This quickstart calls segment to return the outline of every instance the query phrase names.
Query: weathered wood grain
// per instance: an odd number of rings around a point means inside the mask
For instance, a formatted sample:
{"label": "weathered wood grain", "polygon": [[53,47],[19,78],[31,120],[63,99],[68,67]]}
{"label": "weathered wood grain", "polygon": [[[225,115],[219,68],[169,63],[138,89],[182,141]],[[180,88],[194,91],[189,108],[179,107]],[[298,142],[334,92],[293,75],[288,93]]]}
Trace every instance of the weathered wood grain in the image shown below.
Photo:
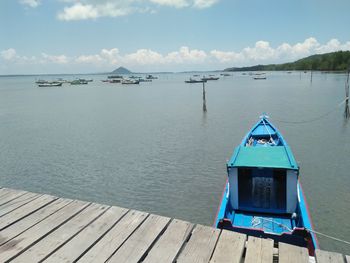
{"label": "weathered wood grain", "polygon": [[343,255],[339,253],[326,251],[317,249],[316,252],[316,259],[317,263],[345,263]]}
{"label": "weathered wood grain", "polygon": [[191,223],[175,219],[174,219],[167,228],[163,234],[150,251],[143,262],[143,263],[162,262],[166,263],[167,262],[173,262],[179,251],[188,238],[194,225]]}
{"label": "weathered wood grain", "polygon": [[108,207],[98,204],[92,204],[55,231],[49,235],[42,239],[23,253],[17,257],[11,262],[40,262],[51,254],[57,249],[61,246],[65,244],[70,239],[104,212]]}
{"label": "weathered wood grain", "polygon": [[221,230],[201,225],[197,225],[194,229],[190,238],[183,250],[179,255],[177,262],[180,263],[196,263],[209,262],[211,256],[218,238]]}
{"label": "weathered wood grain", "polygon": [[218,241],[212,257],[210,261],[212,263],[220,263],[218,262],[227,263],[237,263],[241,262],[243,254],[245,247],[245,243],[247,238],[246,235],[226,230],[222,230]]}
{"label": "weathered wood grain", "polygon": [[49,263],[60,262],[64,263],[73,262],[78,259],[81,255],[97,242],[99,238],[103,235],[125,214],[129,210],[122,208],[116,207],[112,207],[103,214],[93,222],[80,232],[80,233],[45,260],[45,263]]}
{"label": "weathered wood grain", "polygon": [[104,235],[102,239],[97,242],[91,249],[78,260],[78,262],[105,262],[125,241],[135,230],[146,218],[149,214],[142,212],[132,210],[127,213],[117,224]]}
{"label": "weathered wood grain", "polygon": [[12,200],[13,200],[23,195],[28,193],[29,192],[21,191],[12,191],[10,192],[9,192],[0,199],[0,207],[9,202]]}
{"label": "weathered wood grain", "polygon": [[73,201],[71,200],[64,199],[60,199],[55,201],[48,206],[43,208],[44,209],[39,210],[32,214],[27,217],[24,218],[12,225],[0,231],[0,246],[4,244],[33,226],[42,220],[43,220],[60,209],[62,208],[69,203]]}
{"label": "weathered wood grain", "polygon": [[3,216],[0,221],[0,230],[1,230],[7,227],[17,221],[33,213],[47,205],[58,198],[51,196],[47,195],[43,195],[24,205],[19,209],[14,210],[12,213],[9,213]]}
{"label": "weathered wood grain", "polygon": [[281,263],[301,263],[303,262],[308,263],[309,261],[308,249],[304,247],[299,247],[284,243],[279,243],[279,247],[278,251],[279,251],[278,255],[279,261]]}
{"label": "weathered wood grain", "polygon": [[0,199],[0,206],[15,198],[29,192],[24,191],[12,190],[13,189],[4,188],[2,189],[1,189],[3,194],[2,195]]}
{"label": "weathered wood grain", "polygon": [[37,198],[41,196],[40,194],[29,193],[25,193],[25,194],[18,197],[4,204],[0,207],[0,217],[1,217],[19,208]]}
{"label": "weathered wood grain", "polygon": [[256,237],[249,236],[248,239],[247,246],[246,250],[245,263],[268,263],[266,262],[272,263],[273,261],[273,240],[269,239],[256,238]]}
{"label": "weathered wood grain", "polygon": [[88,205],[89,203],[78,201],[74,201],[69,204],[63,208],[39,223],[35,225],[26,231],[6,243],[0,247],[0,261],[3,262],[10,260],[14,258],[44,237],[54,231],[72,217],[78,213]]}
{"label": "weathered wood grain", "polygon": [[140,261],[143,255],[144,255],[161,232],[166,226],[170,220],[170,218],[154,215],[150,215],[140,226],[113,255],[107,262],[121,262],[136,263]]}

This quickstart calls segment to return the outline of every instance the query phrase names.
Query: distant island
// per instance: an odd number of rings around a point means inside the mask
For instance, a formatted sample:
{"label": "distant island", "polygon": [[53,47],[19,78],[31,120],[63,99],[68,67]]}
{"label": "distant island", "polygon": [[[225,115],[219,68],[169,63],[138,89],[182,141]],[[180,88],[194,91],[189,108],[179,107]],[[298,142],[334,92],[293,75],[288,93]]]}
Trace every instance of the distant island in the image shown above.
{"label": "distant island", "polygon": [[120,67],[111,72],[111,74],[129,74],[133,73],[129,70],[123,67]]}
{"label": "distant island", "polygon": [[224,69],[224,71],[273,71],[296,70],[309,70],[332,71],[346,71],[350,69],[350,51],[338,51],[336,52],[332,52],[330,53],[313,55],[290,63],[279,64],[259,65],[252,66],[248,67],[233,67]]}

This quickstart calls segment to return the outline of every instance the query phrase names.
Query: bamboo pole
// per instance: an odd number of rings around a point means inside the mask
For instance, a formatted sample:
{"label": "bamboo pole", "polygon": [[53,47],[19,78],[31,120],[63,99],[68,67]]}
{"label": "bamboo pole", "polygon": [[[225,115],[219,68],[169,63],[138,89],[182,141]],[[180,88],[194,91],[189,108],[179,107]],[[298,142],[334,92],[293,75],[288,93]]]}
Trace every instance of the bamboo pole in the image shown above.
{"label": "bamboo pole", "polygon": [[345,86],[345,91],[346,95],[345,106],[344,116],[347,120],[348,119],[350,118],[349,101],[349,78],[350,70],[348,70],[347,78]]}
{"label": "bamboo pole", "polygon": [[205,83],[203,81],[203,112],[207,112],[206,101],[205,87]]}

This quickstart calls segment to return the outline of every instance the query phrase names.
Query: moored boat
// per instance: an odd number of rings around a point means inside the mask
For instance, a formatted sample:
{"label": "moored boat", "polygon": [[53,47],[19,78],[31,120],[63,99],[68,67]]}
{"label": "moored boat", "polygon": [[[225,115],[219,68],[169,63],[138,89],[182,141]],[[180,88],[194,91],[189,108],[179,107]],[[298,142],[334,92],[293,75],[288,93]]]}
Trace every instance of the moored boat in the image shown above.
{"label": "moored boat", "polygon": [[253,77],[254,80],[266,80],[266,74],[264,73],[255,73]]}
{"label": "moored boat", "polygon": [[153,79],[151,80],[155,79],[157,79],[159,78],[152,75],[148,75],[147,74],[146,79]]}
{"label": "moored boat", "polygon": [[45,82],[37,85],[40,87],[55,87],[62,86],[62,82]]}
{"label": "moored boat", "polygon": [[138,80],[124,79],[121,81],[121,84],[139,84],[140,81]]}
{"label": "moored boat", "polygon": [[317,239],[313,231],[313,226],[299,178],[299,167],[295,160],[291,150],[279,131],[272,125],[267,116],[263,114],[258,122],[246,135],[239,146],[235,148],[233,155],[227,164],[228,177],[214,224],[217,228],[226,229],[259,237],[270,238],[278,242],[283,242],[308,248],[310,255],[314,255],[314,251],[318,246]]}
{"label": "moored boat", "polygon": [[185,80],[185,83],[204,83],[208,81],[206,80],[201,79],[197,80],[199,79],[194,79],[190,78],[189,80]]}
{"label": "moored boat", "polygon": [[212,76],[206,77],[204,76],[201,80],[205,81],[218,80],[219,78],[220,77],[216,77]]}
{"label": "moored boat", "polygon": [[87,81],[83,79],[77,79],[70,82],[71,85],[84,85],[88,84],[88,81]]}

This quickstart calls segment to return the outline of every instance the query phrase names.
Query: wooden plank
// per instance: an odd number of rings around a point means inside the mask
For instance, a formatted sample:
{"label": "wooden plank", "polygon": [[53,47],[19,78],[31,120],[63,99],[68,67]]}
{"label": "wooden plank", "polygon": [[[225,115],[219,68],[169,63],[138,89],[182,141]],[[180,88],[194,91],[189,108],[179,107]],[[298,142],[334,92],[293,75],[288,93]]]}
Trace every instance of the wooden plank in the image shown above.
{"label": "wooden plank", "polygon": [[69,203],[73,201],[71,200],[64,199],[60,199],[55,201],[48,206],[44,207],[44,208],[39,210],[25,218],[19,221],[5,229],[0,232],[0,246],[22,233],[39,222],[43,220],[49,216],[65,206]]}
{"label": "wooden plank", "polygon": [[279,243],[279,248],[278,252],[279,256],[279,262],[282,263],[300,263],[304,262],[308,263],[309,261],[308,249],[304,247],[299,247],[284,243]]}
{"label": "wooden plank", "polygon": [[56,250],[67,242],[78,233],[109,208],[108,206],[104,206],[99,204],[92,204],[85,209],[62,226],[52,233],[21,254],[12,261],[10,262],[40,262],[46,258]]}
{"label": "wooden plank", "polygon": [[86,251],[93,245],[97,242],[99,238],[103,236],[123,215],[129,211],[123,208],[116,207],[112,207],[92,223],[84,229],[77,235],[75,237],[45,260],[46,263],[63,262],[74,262]]}
{"label": "wooden plank", "polygon": [[1,188],[0,191],[0,201],[1,199],[2,198],[10,193],[11,193],[10,189],[5,188]]}
{"label": "wooden plank", "polygon": [[222,230],[218,241],[212,257],[210,261],[212,263],[226,262],[228,263],[232,262],[237,263],[241,262],[243,254],[245,247],[245,243],[247,238],[245,234],[242,234],[231,231],[226,230]]}
{"label": "wooden plank", "polygon": [[86,207],[89,203],[78,201],[73,201],[63,208],[47,218],[11,240],[0,247],[0,261],[2,262],[13,259],[38,241],[54,231]]}
{"label": "wooden plank", "polygon": [[145,219],[149,215],[146,213],[132,210],[127,213],[117,224],[104,235],[102,239],[97,242],[84,256],[79,259],[79,262],[105,262],[123,243],[134,231]]}
{"label": "wooden plank", "polygon": [[0,207],[0,217],[1,217],[19,208],[37,198],[41,196],[40,194],[30,193],[25,193],[25,194],[18,197],[4,204]]}
{"label": "wooden plank", "polygon": [[194,225],[191,223],[175,219],[174,219],[167,228],[163,234],[150,251],[143,262],[143,263],[160,262],[173,262],[175,259],[179,251],[188,238]]}
{"label": "wooden plank", "polygon": [[316,262],[319,263],[343,263],[345,262],[342,254],[334,252],[325,251],[323,250],[317,249],[316,252]]}
{"label": "wooden plank", "polygon": [[29,192],[21,191],[11,191],[7,193],[4,197],[0,199],[0,209],[1,207],[1,206],[11,201],[12,200],[17,198]]}
{"label": "wooden plank", "polygon": [[130,263],[135,262],[135,263],[139,262],[168,223],[171,219],[169,218],[151,214],[131,236],[127,240],[116,252],[107,262],[126,262]]}
{"label": "wooden plank", "polygon": [[178,258],[177,263],[182,263],[186,262],[190,263],[192,262],[196,263],[205,262],[209,262],[211,256],[218,238],[221,230],[205,226],[197,225],[194,229],[190,238],[188,242],[181,253]]}
{"label": "wooden plank", "polygon": [[258,263],[273,262],[273,244],[274,244],[273,240],[269,239],[265,239],[253,237],[254,236],[249,236],[248,239],[246,253],[245,259],[244,263]]}
{"label": "wooden plank", "polygon": [[47,195],[43,195],[32,201],[24,205],[19,209],[17,209],[11,213],[5,215],[1,218],[0,225],[0,230],[4,229],[10,225],[26,216],[27,216],[41,208],[47,205],[58,198],[51,196]]}

